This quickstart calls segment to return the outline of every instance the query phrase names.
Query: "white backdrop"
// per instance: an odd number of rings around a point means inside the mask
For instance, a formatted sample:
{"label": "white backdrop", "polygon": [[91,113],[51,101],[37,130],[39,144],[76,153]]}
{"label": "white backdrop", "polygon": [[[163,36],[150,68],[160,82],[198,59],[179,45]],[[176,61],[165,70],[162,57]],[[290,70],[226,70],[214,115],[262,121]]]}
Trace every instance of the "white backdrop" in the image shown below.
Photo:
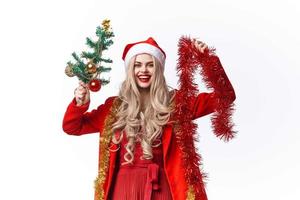
{"label": "white backdrop", "polygon": [[[78,83],[77,79],[67,77],[64,73],[66,62],[70,60],[72,51],[81,52],[85,47],[85,37],[94,35],[95,29],[104,18],[109,18],[115,34],[114,43],[106,54],[113,60],[112,71],[107,75],[112,78],[110,85],[104,87],[97,93],[92,93],[90,110],[103,103],[106,98],[117,93],[125,71],[121,57],[125,44],[147,39],[151,35],[167,53],[165,76],[170,86],[177,87],[176,65],[178,40],[181,35],[188,35],[199,38],[210,46],[214,46],[223,66],[235,89],[237,98],[233,120],[236,125],[234,129],[239,131],[237,137],[229,143],[225,143],[214,136],[210,127],[210,117],[206,116],[197,120],[200,137],[199,148],[203,159],[204,169],[209,175],[207,193],[209,200],[267,200],[300,200],[299,183],[300,174],[299,115],[299,75],[300,29],[297,20],[300,16],[300,4],[296,1],[263,1],[259,0],[245,1],[229,0],[187,1],[99,1],[91,0],[39,1],[35,0],[21,1],[12,1],[0,2],[1,35],[0,39],[1,71],[1,92],[0,187],[0,199],[7,200],[27,199],[62,200],[84,200],[93,199],[93,181],[97,174],[98,133],[78,137],[65,134],[61,127],[63,115],[67,106],[73,97],[73,92]],[[201,91],[207,90],[199,77],[196,78]]]}

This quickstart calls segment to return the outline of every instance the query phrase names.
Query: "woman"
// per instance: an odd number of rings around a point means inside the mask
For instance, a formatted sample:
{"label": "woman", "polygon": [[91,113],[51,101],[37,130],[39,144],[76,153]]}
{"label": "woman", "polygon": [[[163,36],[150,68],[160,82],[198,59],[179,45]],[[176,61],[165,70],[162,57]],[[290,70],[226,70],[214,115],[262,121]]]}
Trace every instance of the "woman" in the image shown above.
{"label": "woman", "polygon": [[[139,200],[172,200],[196,199],[207,200],[203,179],[206,175],[199,170],[200,158],[196,153],[193,144],[194,140],[189,136],[197,128],[189,121],[217,111],[229,111],[235,98],[235,93],[219,61],[216,56],[210,54],[206,44],[198,40],[180,39],[183,44],[178,50],[186,54],[180,55],[179,66],[187,66],[185,71],[182,67],[181,89],[169,91],[163,74],[166,54],[153,38],[149,36],[147,40],[126,45],[123,54],[126,70],[126,78],[121,87],[118,96],[109,97],[104,103],[90,112],[86,112],[90,101],[89,91],[84,83],[80,82],[80,86],[75,89],[75,97],[67,108],[63,121],[63,129],[67,134],[78,135],[100,132],[99,157],[99,168],[98,175],[95,181],[95,200],[109,199],[116,200],[122,199]],[[199,59],[203,54],[207,55],[201,59],[206,62],[202,67],[212,64],[212,70],[219,74],[204,73],[208,86],[212,86],[216,91],[209,93],[204,92],[194,96],[193,86],[189,85],[189,75],[183,75],[193,73],[193,67],[189,67],[192,59]],[[221,121],[215,121],[215,126],[225,122],[228,126],[228,119],[230,112],[225,116],[220,115]],[[209,76],[218,76],[218,80],[209,82]],[[233,132],[226,134],[226,139],[233,137]],[[183,49],[185,44],[189,45],[187,49]]]}

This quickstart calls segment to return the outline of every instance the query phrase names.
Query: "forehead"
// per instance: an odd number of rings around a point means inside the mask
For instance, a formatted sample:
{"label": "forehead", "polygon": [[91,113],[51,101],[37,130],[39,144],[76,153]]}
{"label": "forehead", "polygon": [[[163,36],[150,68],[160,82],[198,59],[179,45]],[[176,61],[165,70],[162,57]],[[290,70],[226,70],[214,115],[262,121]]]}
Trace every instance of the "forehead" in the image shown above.
{"label": "forehead", "polygon": [[146,62],[153,61],[152,58],[153,57],[149,54],[143,53],[142,54],[138,54],[136,57],[136,60],[134,61],[139,62]]}

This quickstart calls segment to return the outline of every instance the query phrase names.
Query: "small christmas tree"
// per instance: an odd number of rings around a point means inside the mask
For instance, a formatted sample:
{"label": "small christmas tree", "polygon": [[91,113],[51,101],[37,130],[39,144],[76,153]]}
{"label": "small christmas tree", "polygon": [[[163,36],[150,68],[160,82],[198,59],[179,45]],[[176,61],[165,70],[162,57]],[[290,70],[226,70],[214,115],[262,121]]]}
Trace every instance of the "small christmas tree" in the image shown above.
{"label": "small christmas tree", "polygon": [[[96,30],[96,35],[98,38],[97,42],[87,37],[86,39],[86,43],[93,51],[89,52],[83,51],[80,57],[74,52],[71,54],[76,61],[76,63],[72,63],[71,61],[67,62],[67,65],[65,69],[65,74],[70,77],[77,76],[80,81],[81,79],[84,83],[88,83],[89,89],[95,92],[100,90],[101,86],[109,83],[109,80],[101,79],[99,75],[103,72],[109,72],[112,68],[101,65],[101,62],[110,63],[114,62],[108,58],[102,58],[102,51],[109,49],[107,48],[113,44],[113,42],[110,38],[114,37],[114,34],[111,29],[110,24],[110,20],[106,19],[102,21],[102,27],[98,26]],[[84,58],[86,61],[85,63],[83,59],[80,58]]]}

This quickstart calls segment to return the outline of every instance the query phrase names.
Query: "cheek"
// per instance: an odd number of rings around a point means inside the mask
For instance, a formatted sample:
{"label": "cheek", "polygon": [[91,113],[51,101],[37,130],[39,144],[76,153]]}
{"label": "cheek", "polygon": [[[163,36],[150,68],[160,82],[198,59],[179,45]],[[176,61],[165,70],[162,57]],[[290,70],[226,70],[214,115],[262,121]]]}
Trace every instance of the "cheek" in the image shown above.
{"label": "cheek", "polygon": [[134,76],[136,77],[138,73],[138,70],[135,69],[133,72]]}
{"label": "cheek", "polygon": [[149,68],[149,72],[153,75],[152,76],[154,75],[154,70],[155,72],[154,68]]}
{"label": "cheek", "polygon": [[153,82],[155,78],[154,75],[154,73],[152,73],[150,81]]}
{"label": "cheek", "polygon": [[155,71],[154,70],[155,69],[151,70],[151,79],[153,80],[155,75]]}

